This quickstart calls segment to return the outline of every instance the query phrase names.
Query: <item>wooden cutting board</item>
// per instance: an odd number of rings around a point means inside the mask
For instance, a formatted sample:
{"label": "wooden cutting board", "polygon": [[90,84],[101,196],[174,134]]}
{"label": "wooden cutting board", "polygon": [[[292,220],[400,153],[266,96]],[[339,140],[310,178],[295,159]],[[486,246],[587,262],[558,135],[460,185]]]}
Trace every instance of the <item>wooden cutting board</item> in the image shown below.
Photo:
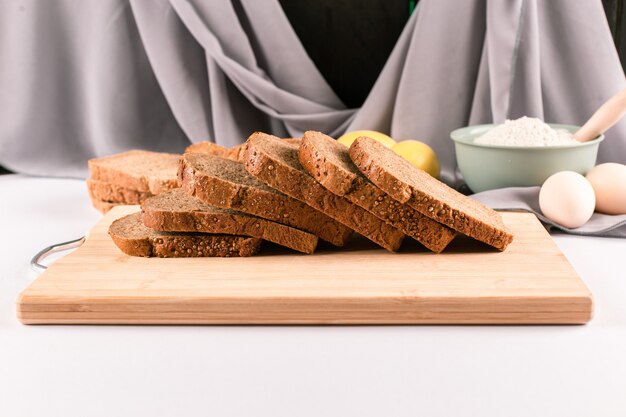
{"label": "wooden cutting board", "polygon": [[532,323],[584,323],[592,319],[592,295],[533,214],[502,212],[503,219],[517,237],[505,252],[501,253],[468,238],[458,238],[440,255],[430,253],[412,241],[406,241],[400,253],[390,253],[363,239],[356,239],[340,251],[324,245],[313,255],[304,255],[276,247],[265,247],[259,256],[247,258],[204,258],[168,259],[129,257],[118,250],[107,234],[109,224],[116,218],[139,209],[135,206],[113,208],[90,232],[85,243],[77,250],[54,263],[20,295],[17,306],[19,319],[26,324],[63,323],[178,324],[292,324],[296,323],[323,324],[447,323],[452,324],[487,323],[517,324]]}

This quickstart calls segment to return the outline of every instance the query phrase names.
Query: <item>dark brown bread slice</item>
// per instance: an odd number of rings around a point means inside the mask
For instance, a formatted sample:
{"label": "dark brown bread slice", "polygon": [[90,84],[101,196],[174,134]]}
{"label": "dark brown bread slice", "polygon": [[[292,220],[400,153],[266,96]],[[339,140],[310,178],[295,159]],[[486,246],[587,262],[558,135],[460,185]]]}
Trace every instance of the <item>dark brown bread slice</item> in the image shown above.
{"label": "dark brown bread slice", "polygon": [[193,144],[189,146],[185,149],[185,153],[202,153],[221,157],[234,160],[238,160],[238,157],[242,147],[242,145],[238,145],[231,148],[227,148],[217,144],[208,141],[204,141]]}
{"label": "dark brown bread slice", "polygon": [[393,251],[398,250],[402,242],[404,235],[401,231],[387,224],[367,211],[351,203],[346,199],[330,192],[319,183],[303,168],[298,159],[298,146],[287,143],[273,136],[258,132],[250,136],[244,153],[245,167],[250,173],[271,186],[294,198],[299,200],[324,213],[347,226],[388,250]]}
{"label": "dark brown bread slice", "polygon": [[299,161],[310,174],[331,192],[344,197],[415,239],[434,252],[439,253],[453,240],[456,234],[453,230],[423,215],[408,205],[399,203],[368,180],[358,169],[350,159],[348,148],[334,139],[319,132],[309,131],[304,133],[302,143],[299,148]]}
{"label": "dark brown bread slice", "polygon": [[140,212],[120,218],[112,223],[109,229],[109,234],[116,245],[125,253],[132,256],[154,257],[238,257],[251,256],[257,253],[261,243],[261,239],[241,236],[205,234],[199,233],[171,233],[155,231],[143,225]]}
{"label": "dark brown bread slice", "polygon": [[249,236],[263,239],[308,254],[313,253],[317,245],[318,239],[315,235],[281,224],[243,213],[232,210],[215,207],[189,196],[181,189],[174,189],[148,199],[142,205],[143,219],[144,225],[158,231],[177,232],[195,232]]}
{"label": "dark brown bread slice", "polygon": [[350,229],[303,203],[279,192],[249,174],[241,163],[215,156],[195,153],[183,155],[180,162],[179,178],[181,186],[186,193],[214,206],[233,209],[303,230],[314,234],[320,238],[337,246],[343,246],[349,238],[352,232]]}
{"label": "dark brown bread slice", "polygon": [[224,157],[228,153],[229,149],[215,143],[206,141],[201,141],[190,145],[185,149],[185,153],[204,153],[212,155],[220,156]]}
{"label": "dark brown bread slice", "polygon": [[153,194],[149,192],[139,191],[132,189],[119,186],[115,184],[97,180],[87,179],[87,186],[90,194],[97,200],[131,205],[140,204],[148,198],[152,196]]}
{"label": "dark brown bread slice", "polygon": [[[227,148],[211,142],[203,141],[191,145],[186,148],[185,153],[204,153],[221,157],[237,161],[242,161],[245,144],[237,145],[231,148]],[[300,145],[301,138],[286,138],[282,140],[288,143]]]}
{"label": "dark brown bread slice", "polygon": [[155,195],[167,190],[178,187],[177,176],[178,162],[180,155],[174,154],[135,150],[101,158],[92,159],[88,161],[91,179],[107,182],[122,187],[144,192],[150,192]]}
{"label": "dark brown bread slice", "polygon": [[299,146],[301,144],[302,138],[286,138],[282,139],[283,142]]}
{"label": "dark brown bread slice", "polygon": [[423,214],[462,233],[488,244],[503,251],[513,239],[513,235],[505,226],[500,215],[495,211],[447,186],[423,171],[416,168],[389,148],[368,137],[360,137],[350,146],[349,153],[352,160],[362,173],[376,185],[395,199],[414,208]]}

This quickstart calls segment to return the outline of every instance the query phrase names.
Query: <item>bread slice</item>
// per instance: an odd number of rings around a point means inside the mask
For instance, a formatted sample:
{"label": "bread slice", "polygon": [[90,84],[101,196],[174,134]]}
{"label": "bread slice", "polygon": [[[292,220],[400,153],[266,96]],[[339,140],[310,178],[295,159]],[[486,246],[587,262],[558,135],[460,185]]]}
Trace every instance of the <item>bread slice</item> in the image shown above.
{"label": "bread slice", "polygon": [[[237,145],[231,148],[227,148],[211,142],[203,141],[191,145],[186,148],[185,153],[204,153],[237,161],[242,161],[245,144]],[[301,138],[286,138],[282,140],[288,143],[300,145]]]}
{"label": "bread slice", "polygon": [[185,149],[185,153],[202,153],[221,157],[233,160],[239,160],[239,155],[242,151],[243,145],[238,145],[231,148],[227,148],[217,144],[208,141],[204,141],[193,144],[189,146]]}
{"label": "bread slice", "polygon": [[505,226],[500,215],[495,211],[447,186],[423,171],[416,168],[403,158],[377,141],[367,137],[359,137],[349,149],[350,158],[364,175],[376,185],[399,202],[407,204],[423,214],[464,234],[488,244],[503,251],[513,239],[513,235]]}
{"label": "bread slice", "polygon": [[351,203],[346,199],[330,192],[314,179],[302,166],[298,159],[298,146],[287,143],[273,136],[258,132],[249,137],[244,155],[245,167],[250,173],[269,185],[292,197],[297,199],[324,213],[390,251],[398,250],[402,242],[404,235],[401,231],[387,224],[367,211]]}
{"label": "bread slice", "polygon": [[304,135],[299,150],[299,161],[308,172],[319,182],[331,192],[344,197],[415,239],[434,252],[439,253],[454,239],[456,232],[449,228],[423,215],[408,205],[399,203],[369,181],[358,169],[350,159],[348,148],[334,139],[319,132],[307,131]]}
{"label": "bread slice", "polygon": [[106,213],[114,207],[122,204],[118,203],[100,200],[96,198],[89,192],[89,196],[93,207],[97,210],[104,214]]}
{"label": "bread slice", "polygon": [[113,222],[109,229],[109,234],[116,245],[127,255],[149,257],[153,256],[160,257],[225,257],[250,256],[257,253],[261,243],[261,239],[248,237],[225,235],[219,235],[196,233],[171,233],[154,231],[143,224],[139,212],[121,218]]}
{"label": "bread slice", "polygon": [[303,203],[287,196],[275,190],[249,174],[241,163],[211,155],[192,153],[183,155],[179,172],[179,178],[181,186],[186,193],[214,206],[232,209],[303,230],[314,234],[320,238],[337,246],[343,246],[350,237],[352,230]]}
{"label": "bread slice", "polygon": [[149,192],[155,195],[167,190],[178,187],[176,174],[177,174],[179,156],[181,155],[137,150],[133,150],[107,157],[92,159],[88,161],[91,179],[102,181],[122,187],[143,192]]}
{"label": "bread slice", "polygon": [[299,146],[301,144],[302,140],[302,138],[283,138],[285,139],[280,139],[285,143],[291,144]]}
{"label": "bread slice", "polygon": [[148,199],[142,204],[143,220],[144,225],[158,231],[179,232],[195,232],[249,236],[263,239],[308,254],[313,253],[317,245],[318,239],[315,235],[281,224],[243,213],[232,210],[215,207],[189,196],[181,189],[174,189]]}
{"label": "bread slice", "polygon": [[119,186],[115,184],[97,180],[87,179],[87,185],[90,195],[97,200],[131,205],[140,204],[148,198],[152,196],[153,194],[149,192],[139,191],[132,189]]}
{"label": "bread slice", "polygon": [[185,153],[204,153],[212,155],[225,157],[229,150],[228,148],[222,146],[212,142],[206,141],[201,141],[190,145],[185,149]]}

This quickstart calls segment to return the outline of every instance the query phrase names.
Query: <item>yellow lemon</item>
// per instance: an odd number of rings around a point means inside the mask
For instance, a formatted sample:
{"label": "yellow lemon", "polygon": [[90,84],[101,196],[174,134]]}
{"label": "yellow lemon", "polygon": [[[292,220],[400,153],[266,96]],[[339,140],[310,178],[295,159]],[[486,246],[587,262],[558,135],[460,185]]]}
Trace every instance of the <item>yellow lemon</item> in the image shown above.
{"label": "yellow lemon", "polygon": [[365,136],[369,137],[378,141],[390,149],[396,143],[392,138],[387,135],[380,132],[368,130],[360,130],[347,133],[336,140],[341,143],[348,147],[360,136]]}
{"label": "yellow lemon", "polygon": [[440,168],[440,163],[433,149],[426,144],[422,142],[414,140],[407,140],[396,143],[391,149],[408,161],[417,168],[425,171],[435,178],[439,178]]}

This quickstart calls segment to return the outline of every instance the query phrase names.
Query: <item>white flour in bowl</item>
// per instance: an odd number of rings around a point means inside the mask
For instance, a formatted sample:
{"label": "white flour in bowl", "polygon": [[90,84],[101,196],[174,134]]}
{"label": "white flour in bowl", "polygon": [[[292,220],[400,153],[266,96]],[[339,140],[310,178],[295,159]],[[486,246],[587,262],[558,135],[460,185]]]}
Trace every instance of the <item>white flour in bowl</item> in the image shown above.
{"label": "white flour in bowl", "polygon": [[481,136],[475,139],[474,143],[481,144],[520,147],[545,146],[552,146],[575,145],[579,143],[575,140],[570,132],[564,130],[551,128],[549,125],[537,118],[530,118],[525,116],[515,120],[507,120],[502,124],[490,130]]}

